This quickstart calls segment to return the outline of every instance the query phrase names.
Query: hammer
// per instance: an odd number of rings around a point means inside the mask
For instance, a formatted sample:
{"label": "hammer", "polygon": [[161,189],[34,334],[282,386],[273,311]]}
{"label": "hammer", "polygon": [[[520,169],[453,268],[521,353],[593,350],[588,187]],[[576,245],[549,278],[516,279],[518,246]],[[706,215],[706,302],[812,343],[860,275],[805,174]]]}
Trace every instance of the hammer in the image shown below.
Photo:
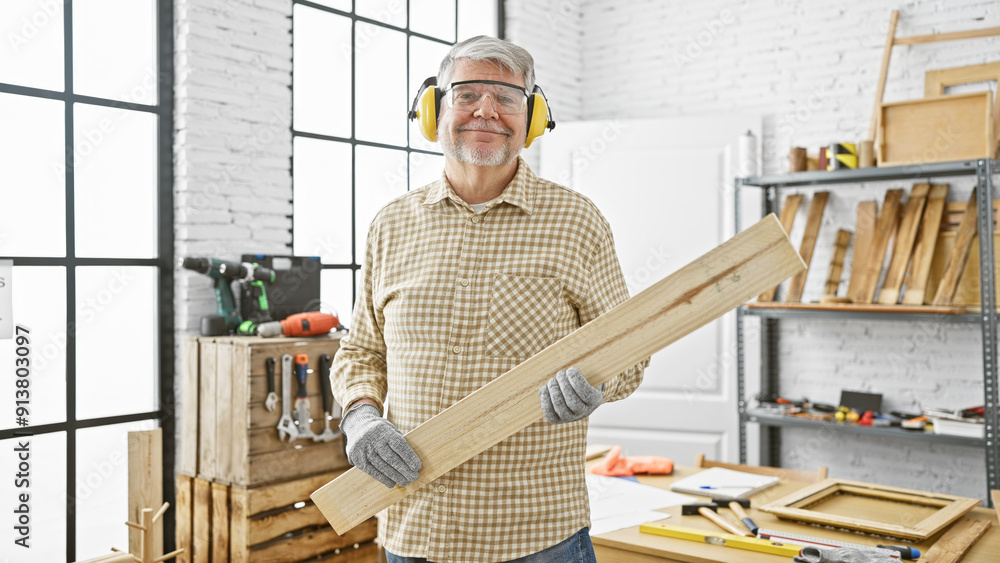
{"label": "hammer", "polygon": [[734,525],[721,516],[717,514],[718,505],[714,503],[700,503],[692,504],[682,505],[682,515],[691,515],[700,514],[707,518],[726,531],[739,536],[750,537],[755,537],[754,535]]}
{"label": "hammer", "polygon": [[743,498],[716,498],[715,503],[719,505],[727,506],[735,513],[754,536],[756,536],[759,527],[753,522],[744,509],[750,508],[750,500]]}

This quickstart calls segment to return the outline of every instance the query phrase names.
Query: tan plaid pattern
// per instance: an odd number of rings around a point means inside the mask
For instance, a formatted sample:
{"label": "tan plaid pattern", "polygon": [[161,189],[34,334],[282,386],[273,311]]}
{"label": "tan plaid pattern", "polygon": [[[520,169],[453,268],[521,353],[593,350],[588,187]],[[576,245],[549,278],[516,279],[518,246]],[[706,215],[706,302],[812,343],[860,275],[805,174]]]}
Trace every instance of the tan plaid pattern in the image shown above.
{"label": "tan plaid pattern", "polygon": [[[342,405],[366,397],[385,405],[386,415],[404,434],[555,341],[629,297],[607,222],[587,198],[534,175],[522,159],[517,174],[501,196],[477,214],[457,195],[444,178],[394,200],[379,212],[370,228],[351,334],[343,339],[332,369],[333,392]],[[584,476],[584,456],[587,419],[567,424],[536,423],[480,454],[380,514],[380,534],[386,549],[398,555],[425,558],[440,562],[498,562],[517,558],[550,547],[589,524],[589,507]],[[622,400],[638,387],[648,359],[610,380],[604,389],[604,401]]]}

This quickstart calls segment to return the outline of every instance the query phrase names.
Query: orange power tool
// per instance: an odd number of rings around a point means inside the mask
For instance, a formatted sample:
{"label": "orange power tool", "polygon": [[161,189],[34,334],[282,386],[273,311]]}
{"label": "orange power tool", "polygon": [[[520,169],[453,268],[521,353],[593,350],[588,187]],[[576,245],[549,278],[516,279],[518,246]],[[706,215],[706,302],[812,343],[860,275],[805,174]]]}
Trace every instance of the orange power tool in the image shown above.
{"label": "orange power tool", "polygon": [[264,337],[272,337],[281,335],[294,337],[311,336],[326,334],[339,326],[339,318],[335,315],[316,311],[294,314],[281,321],[274,321],[260,324],[257,328],[257,335]]}

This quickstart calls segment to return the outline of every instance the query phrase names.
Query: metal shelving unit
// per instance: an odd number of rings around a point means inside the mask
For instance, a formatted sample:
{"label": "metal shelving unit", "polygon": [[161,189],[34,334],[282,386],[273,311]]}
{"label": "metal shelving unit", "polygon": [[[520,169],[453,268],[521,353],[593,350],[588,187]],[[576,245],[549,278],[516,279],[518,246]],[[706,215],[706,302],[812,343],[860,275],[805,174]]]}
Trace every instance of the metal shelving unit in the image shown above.
{"label": "metal shelving unit", "polygon": [[[1000,446],[997,435],[1000,424],[1000,406],[998,402],[997,322],[994,267],[984,265],[980,270],[981,312],[950,315],[935,313],[906,313],[851,311],[828,311],[772,308],[760,309],[741,307],[737,310],[737,356],[740,462],[747,462],[746,424],[752,421],[761,425],[761,463],[780,467],[780,428],[796,427],[943,443],[984,449],[986,457],[986,489],[1000,489]],[[843,425],[749,411],[745,395],[744,322],[747,315],[761,318],[761,393],[778,393],[777,323],[784,319],[851,319],[906,322],[974,323],[981,325],[984,388],[985,432],[982,439],[909,431],[893,428],[878,428]],[[992,203],[993,199],[993,174],[1000,171],[1000,162],[988,159],[890,167],[801,172],[778,176],[766,176],[737,179],[735,184],[736,232],[740,231],[740,190],[746,186],[764,189],[762,215],[775,211],[780,189],[793,187],[853,185],[864,182],[894,180],[925,181],[930,178],[953,176],[975,176],[977,180],[979,259],[982,265],[994,264]],[[990,499],[988,490],[983,498]]]}

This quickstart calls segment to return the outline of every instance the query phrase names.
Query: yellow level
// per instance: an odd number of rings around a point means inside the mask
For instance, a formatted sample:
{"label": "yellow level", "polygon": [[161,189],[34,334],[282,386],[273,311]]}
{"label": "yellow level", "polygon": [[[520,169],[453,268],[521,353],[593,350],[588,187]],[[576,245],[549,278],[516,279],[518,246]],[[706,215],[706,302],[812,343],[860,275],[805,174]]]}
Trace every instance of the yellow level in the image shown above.
{"label": "yellow level", "polygon": [[801,546],[754,538],[739,536],[732,534],[714,532],[701,529],[675,526],[671,526],[663,523],[654,522],[639,525],[640,532],[653,534],[735,548],[792,557],[799,555]]}

